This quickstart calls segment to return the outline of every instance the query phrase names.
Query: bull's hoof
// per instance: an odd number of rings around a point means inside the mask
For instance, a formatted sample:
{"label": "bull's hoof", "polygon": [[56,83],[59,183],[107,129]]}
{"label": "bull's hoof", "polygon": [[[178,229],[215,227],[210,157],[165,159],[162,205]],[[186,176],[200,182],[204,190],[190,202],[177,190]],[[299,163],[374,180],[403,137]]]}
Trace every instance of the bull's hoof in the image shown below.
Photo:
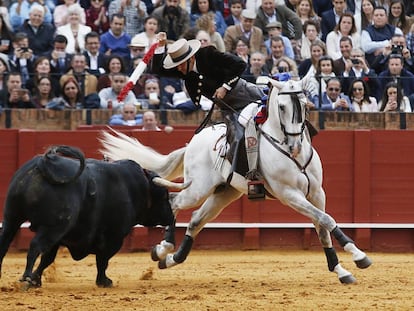
{"label": "bull's hoof", "polygon": [[96,285],[101,288],[111,288],[113,287],[113,283],[111,279],[107,278],[102,280],[97,281],[99,280],[96,281]]}
{"label": "bull's hoof", "polygon": [[31,288],[37,288],[41,287],[41,280],[37,281],[29,277],[23,277],[19,280],[20,284],[20,290],[25,291],[29,290]]}
{"label": "bull's hoof", "polygon": [[31,282],[25,281],[20,281],[19,287],[20,291],[24,291],[24,292],[29,290],[32,287]]}
{"label": "bull's hoof", "polygon": [[357,261],[355,261],[356,266],[361,269],[364,269],[369,267],[372,263],[372,262],[368,256],[366,256],[362,259]]}
{"label": "bull's hoof", "polygon": [[339,278],[339,279],[342,284],[352,284],[356,282],[356,278],[351,274],[344,276]]}

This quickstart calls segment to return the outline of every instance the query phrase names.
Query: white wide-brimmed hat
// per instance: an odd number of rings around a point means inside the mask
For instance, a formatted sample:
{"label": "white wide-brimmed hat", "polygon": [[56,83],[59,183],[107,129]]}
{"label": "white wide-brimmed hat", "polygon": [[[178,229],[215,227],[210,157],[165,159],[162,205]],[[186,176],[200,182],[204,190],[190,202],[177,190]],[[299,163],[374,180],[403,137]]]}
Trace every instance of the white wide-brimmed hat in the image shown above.
{"label": "white wide-brimmed hat", "polygon": [[163,65],[165,69],[170,69],[175,67],[181,64],[190,58],[200,49],[201,43],[199,40],[192,40],[180,39],[168,46],[168,54],[164,60]]}
{"label": "white wide-brimmed hat", "polygon": [[144,39],[143,37],[139,35],[135,35],[132,39],[130,45],[129,43],[129,47],[140,47],[147,48],[149,45],[148,40]]}

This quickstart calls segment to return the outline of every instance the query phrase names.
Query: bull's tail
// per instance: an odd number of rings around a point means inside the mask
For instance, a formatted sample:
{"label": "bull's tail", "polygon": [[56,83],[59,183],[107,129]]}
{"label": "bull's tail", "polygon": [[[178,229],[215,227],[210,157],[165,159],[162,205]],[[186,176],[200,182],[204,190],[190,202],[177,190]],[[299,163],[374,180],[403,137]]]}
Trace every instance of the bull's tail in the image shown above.
{"label": "bull's tail", "polygon": [[140,143],[137,139],[128,136],[112,129],[116,136],[105,131],[102,132],[102,138],[100,138],[103,147],[100,151],[103,155],[113,161],[125,159],[129,159],[135,161],[142,167],[149,170],[154,171],[162,177],[166,179],[171,180],[183,176],[183,161],[186,148],[185,147],[175,150],[167,155],[163,155],[157,152],[153,149]]}
{"label": "bull's tail", "polygon": [[[85,167],[85,158],[83,153],[78,149],[74,147],[66,146],[63,145],[59,146],[54,146],[49,148],[46,152],[43,157],[39,158],[37,165],[42,175],[49,183],[56,184],[62,184],[69,183],[77,179],[82,173]],[[71,165],[67,165],[65,162],[61,161],[61,156],[79,160],[79,168],[75,168]]]}

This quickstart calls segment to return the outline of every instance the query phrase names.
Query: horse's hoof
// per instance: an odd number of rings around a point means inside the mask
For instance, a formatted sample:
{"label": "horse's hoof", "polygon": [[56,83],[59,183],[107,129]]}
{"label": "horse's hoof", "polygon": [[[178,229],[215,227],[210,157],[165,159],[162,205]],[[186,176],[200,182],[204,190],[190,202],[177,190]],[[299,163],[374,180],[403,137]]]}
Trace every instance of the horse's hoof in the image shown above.
{"label": "horse's hoof", "polygon": [[368,256],[366,256],[362,259],[357,261],[355,261],[356,266],[361,269],[364,269],[369,267],[372,263],[372,262]]}
{"label": "horse's hoof", "polygon": [[168,254],[165,258],[160,260],[158,264],[159,269],[164,269],[172,267],[179,264],[174,259],[174,255],[172,254]]}
{"label": "horse's hoof", "polygon": [[160,259],[157,253],[157,246],[154,246],[151,251],[151,259],[154,261],[160,261]]}
{"label": "horse's hoof", "polygon": [[342,284],[352,284],[356,282],[356,278],[351,274],[344,276],[339,278],[339,279]]}
{"label": "horse's hoof", "polygon": [[160,260],[158,264],[158,268],[161,269],[165,269],[167,268],[166,259],[162,259],[164,260]]}

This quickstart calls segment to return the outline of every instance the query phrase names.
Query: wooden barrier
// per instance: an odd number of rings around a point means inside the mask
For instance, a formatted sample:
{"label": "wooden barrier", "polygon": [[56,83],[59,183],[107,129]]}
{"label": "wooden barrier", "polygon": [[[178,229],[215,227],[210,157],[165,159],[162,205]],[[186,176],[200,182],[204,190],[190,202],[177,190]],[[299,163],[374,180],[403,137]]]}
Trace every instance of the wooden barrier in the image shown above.
{"label": "wooden barrier", "polygon": [[[0,129],[11,128],[19,129],[52,130],[74,130],[84,126],[102,126],[108,124],[109,117],[113,114],[111,110],[104,109],[82,110],[68,110],[58,111],[43,109],[9,109],[0,114]],[[414,129],[414,113],[364,113],[340,112],[326,111],[328,112],[311,111],[309,114],[309,119],[316,128],[327,130],[375,129]],[[174,126],[191,126],[196,127],[205,119],[207,112],[199,110],[190,114],[185,114],[178,110],[165,110],[163,111],[155,111],[159,120],[163,121],[162,124],[168,124]],[[212,113],[212,120],[217,121],[222,120],[221,112],[217,110]],[[139,114],[145,111],[138,111]]]}
{"label": "wooden barrier", "polygon": [[[313,142],[320,155],[324,168],[324,187],[327,194],[327,210],[339,223],[348,224],[345,231],[358,241],[363,248],[376,251],[414,251],[414,236],[410,224],[414,224],[414,212],[411,205],[414,200],[414,156],[414,131],[357,130],[351,131],[326,130],[320,132]],[[298,214],[277,201],[267,201],[253,202],[244,197],[232,203],[214,222],[235,224],[225,227],[215,226],[205,229],[195,241],[195,248],[243,248],[247,249],[268,248],[320,248],[319,242],[307,218]],[[42,153],[49,145],[64,144],[76,146],[83,150],[87,157],[100,158],[98,137],[100,132],[96,130],[62,131],[11,130],[0,130],[1,147],[0,152],[0,209],[1,215],[8,184],[14,172],[24,163],[36,154]],[[124,132],[137,138],[143,143],[165,154],[185,145],[194,134],[194,130],[178,129],[169,134],[163,132],[148,132],[127,128]],[[135,228],[125,242],[124,250],[148,249],[162,238],[162,231],[158,228]],[[26,249],[31,233],[25,228],[12,246],[19,249]],[[180,212],[178,220],[181,224],[188,222],[191,216],[192,210]],[[177,230],[178,243],[186,230],[180,226]],[[378,224],[370,227],[361,224]],[[309,224],[303,225],[290,226],[290,224]],[[273,226],[262,224],[279,224]],[[259,224],[252,227],[248,224]]]}

